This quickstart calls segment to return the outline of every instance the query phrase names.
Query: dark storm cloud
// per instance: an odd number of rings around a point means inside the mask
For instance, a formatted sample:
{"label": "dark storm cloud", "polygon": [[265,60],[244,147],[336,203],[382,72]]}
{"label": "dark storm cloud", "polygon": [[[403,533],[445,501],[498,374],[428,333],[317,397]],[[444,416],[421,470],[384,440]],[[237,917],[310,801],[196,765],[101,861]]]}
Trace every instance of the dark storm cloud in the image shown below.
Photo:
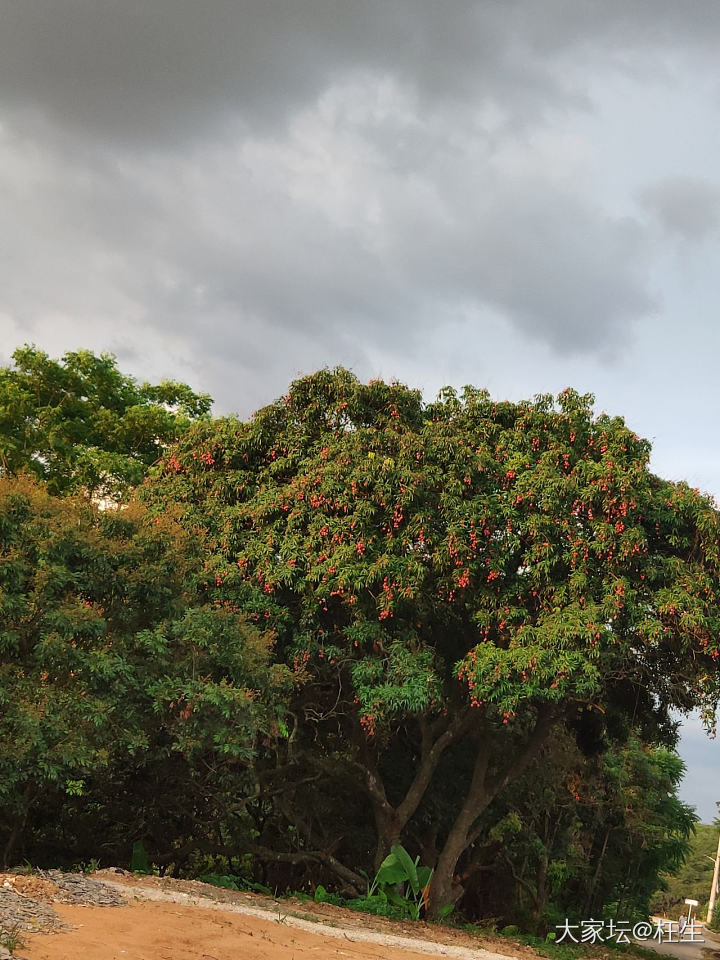
{"label": "dark storm cloud", "polygon": [[[593,116],[590,74],[665,69],[675,55],[698,57],[719,34],[720,5],[697,1],[679,11],[674,3],[485,0],[442,5],[432,0],[255,0],[0,0],[0,199],[6,231],[0,242],[0,312],[31,333],[57,314],[59,323],[107,325],[114,338],[122,326],[177,339],[178,350],[218,359],[233,353],[248,370],[271,361],[278,370],[340,360],[361,363],[370,350],[421,352],[423,332],[461,310],[480,343],[490,314],[500,317],[523,338],[544,343],[558,354],[611,353],[656,306],[647,278],[652,245],[642,224],[594,199],[592,162],[569,132],[574,115]],[[701,220],[692,197],[675,199],[671,220],[689,230]]]}
{"label": "dark storm cloud", "polygon": [[449,7],[431,0],[204,0],[2,0],[0,40],[0,86],[6,103],[36,108],[60,120],[113,138],[194,138],[237,117],[262,124],[285,117],[295,106],[318,95],[331,81],[357,70],[388,72],[415,86],[432,109],[452,101],[499,100],[522,116],[584,96],[565,73],[563,55],[579,50],[584,57],[622,57],[631,52],[714,46],[720,31],[720,7],[712,0],[696,0],[680,5],[670,0],[598,3],[593,0],[480,0],[458,0]]}
{"label": "dark storm cloud", "polygon": [[[388,71],[403,76],[436,96],[477,96],[484,84],[503,87],[519,78],[518,65],[504,64],[502,47],[498,45],[497,5],[459,3],[452,17],[439,4],[376,0],[360,3],[339,3],[335,0],[262,0],[258,2],[175,0],[79,0],[30,0],[5,4],[0,42],[0,83],[6,101],[37,108],[63,121],[105,136],[134,139],[195,138],[239,118],[256,125],[284,119],[295,106],[317,96],[333,80],[357,70]],[[530,85],[542,87],[542,80],[527,63]]]}
{"label": "dark storm cloud", "polygon": [[[488,145],[488,136],[452,140],[454,119],[432,128],[421,117],[417,102],[392,86],[368,79],[334,94],[295,120],[287,137],[242,139],[232,148],[213,145],[199,151],[139,153],[85,148],[81,164],[70,137],[48,157],[35,157],[32,143],[14,143],[15,169],[4,163],[0,136],[0,186],[5,170],[6,215],[16,226],[5,250],[7,274],[0,302],[23,305],[26,316],[61,309],[65,314],[104,316],[125,309],[155,329],[197,340],[200,351],[237,354],[251,369],[265,362],[267,344],[310,368],[333,357],[362,356],[365,341],[395,352],[422,350],[423,332],[461,304],[480,340],[488,309],[506,317],[522,334],[564,353],[612,349],[623,326],[652,308],[645,286],[642,231],[633,221],[609,217],[545,166],[563,162],[554,145],[544,162],[541,145],[528,154],[523,142]],[[27,263],[43,282],[28,285]]]}

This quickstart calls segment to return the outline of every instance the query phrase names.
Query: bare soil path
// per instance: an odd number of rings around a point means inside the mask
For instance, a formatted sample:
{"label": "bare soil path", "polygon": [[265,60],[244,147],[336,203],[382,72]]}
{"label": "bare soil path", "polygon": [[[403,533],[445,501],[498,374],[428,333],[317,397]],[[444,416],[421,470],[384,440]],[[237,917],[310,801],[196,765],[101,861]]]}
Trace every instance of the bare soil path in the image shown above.
{"label": "bare soil path", "polygon": [[81,887],[61,886],[63,878],[23,883],[11,878],[10,887],[27,897],[32,893],[58,916],[54,932],[23,933],[24,943],[16,955],[32,960],[243,960],[425,960],[432,956],[472,960],[505,960],[509,957],[537,960],[533,950],[504,942],[489,941],[447,928],[420,924],[410,925],[364,915],[329,905],[283,900],[219,889],[198,882],[135,876],[107,869],[93,875],[105,892],[103,906],[92,901],[104,895],[91,889],[89,903],[82,903]]}

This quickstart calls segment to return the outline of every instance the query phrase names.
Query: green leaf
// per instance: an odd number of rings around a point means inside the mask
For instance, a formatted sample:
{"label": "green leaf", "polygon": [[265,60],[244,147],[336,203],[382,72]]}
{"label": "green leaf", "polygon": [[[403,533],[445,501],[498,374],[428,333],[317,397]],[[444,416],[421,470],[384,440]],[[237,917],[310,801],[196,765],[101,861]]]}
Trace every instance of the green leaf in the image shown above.
{"label": "green leaf", "polygon": [[408,874],[405,866],[396,855],[394,846],[391,852],[383,861],[376,875],[376,883],[382,884],[393,885],[397,883],[404,882],[408,879]]}
{"label": "green leaf", "polygon": [[401,845],[395,845],[390,849],[405,873],[402,879],[410,883],[413,893],[417,894],[420,889],[416,862],[410,856],[406,849]]}

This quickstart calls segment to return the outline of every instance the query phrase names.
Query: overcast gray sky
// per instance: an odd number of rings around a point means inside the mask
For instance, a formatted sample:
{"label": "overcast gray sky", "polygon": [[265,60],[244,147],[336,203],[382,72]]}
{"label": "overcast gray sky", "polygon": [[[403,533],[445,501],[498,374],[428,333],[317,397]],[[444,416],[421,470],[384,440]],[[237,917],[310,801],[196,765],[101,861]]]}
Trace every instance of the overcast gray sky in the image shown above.
{"label": "overcast gray sky", "polygon": [[[518,398],[574,385],[654,441],[656,470],[720,495],[718,324],[720,229],[720,3],[711,0],[370,0],[0,0],[0,362],[25,341],[57,354],[79,347],[114,351],[125,369],[140,377],[179,376],[216,397],[218,410],[246,413],[278,396],[297,374],[340,362],[364,376],[398,377],[433,394],[443,383],[486,385],[496,396]],[[689,765],[684,794],[710,819],[720,796],[720,749],[690,724],[682,748]]]}

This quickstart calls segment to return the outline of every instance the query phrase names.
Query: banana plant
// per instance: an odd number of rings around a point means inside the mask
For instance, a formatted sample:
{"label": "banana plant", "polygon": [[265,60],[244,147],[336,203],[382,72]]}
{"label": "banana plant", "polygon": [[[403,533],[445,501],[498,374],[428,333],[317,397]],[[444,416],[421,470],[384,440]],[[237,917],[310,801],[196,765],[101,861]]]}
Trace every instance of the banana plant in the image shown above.
{"label": "banana plant", "polygon": [[385,897],[389,903],[407,909],[413,920],[419,919],[421,911],[427,904],[428,889],[433,872],[432,868],[420,865],[419,855],[413,860],[405,848],[400,844],[392,846],[390,854],[384,859],[370,887],[368,895]]}

